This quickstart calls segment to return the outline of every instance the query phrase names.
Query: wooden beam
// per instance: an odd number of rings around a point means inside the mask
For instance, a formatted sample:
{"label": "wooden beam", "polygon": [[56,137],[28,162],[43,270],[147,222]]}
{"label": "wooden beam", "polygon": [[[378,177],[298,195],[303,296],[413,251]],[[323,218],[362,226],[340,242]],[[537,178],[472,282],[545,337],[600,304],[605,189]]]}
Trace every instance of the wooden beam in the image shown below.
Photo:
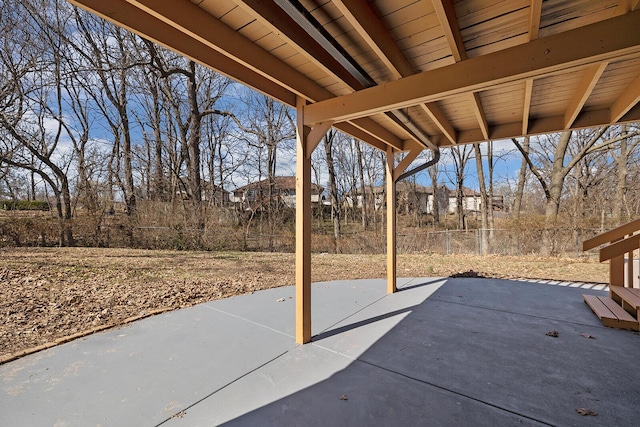
{"label": "wooden beam", "polygon": [[366,0],[333,0],[332,3],[344,16],[357,32],[382,61],[393,74],[395,78],[399,78],[414,74],[415,70],[406,58],[384,25],[372,9]]}
{"label": "wooden beam", "polygon": [[307,154],[307,140],[309,129],[304,126],[304,107],[305,102],[304,98],[299,98],[297,104],[296,149],[296,271],[295,279],[296,297],[296,343],[303,344],[310,342],[311,338],[311,217],[311,161]]}
{"label": "wooden beam", "polygon": [[272,0],[236,0],[237,4],[265,26],[285,40],[289,45],[297,47],[297,51],[317,66],[354,89],[361,89],[366,87],[355,77],[332,55],[322,46],[288,14]]}
{"label": "wooden beam", "polygon": [[[76,5],[180,53],[190,57],[288,105],[296,106],[296,95],[301,96],[310,101],[323,101],[334,97],[334,95],[294,69],[203,10],[188,0],[109,0],[70,0]],[[402,150],[402,140],[369,118],[359,119],[358,126],[382,141]],[[376,145],[370,138],[364,142]],[[377,135],[382,129],[385,134]],[[209,59],[204,62],[201,58]]]}
{"label": "wooden beam", "polygon": [[313,152],[327,132],[332,127],[333,123],[329,121],[318,124],[312,128],[306,138],[306,156],[310,159]]}
{"label": "wooden beam", "polygon": [[283,103],[290,106],[295,106],[295,94],[255,71],[241,65],[226,56],[165,23],[123,0],[68,0],[73,4],[141,36],[191,59],[205,66],[215,69],[230,78],[243,82],[250,87]]}
{"label": "wooden beam", "polygon": [[351,124],[385,141],[386,144],[397,150],[402,151],[404,150],[404,141],[382,126],[378,123],[368,118],[358,118],[349,121]]}
{"label": "wooden beam", "polygon": [[382,151],[386,151],[387,144],[383,141],[376,137],[375,137],[350,123],[351,122],[342,122],[344,123],[335,124],[334,127],[339,130],[359,140],[368,144],[373,147]]}
{"label": "wooden beam", "polygon": [[204,44],[246,67],[286,88],[300,96],[313,100],[324,98],[329,98],[324,90],[313,81],[296,70],[222,22],[189,0],[126,0],[130,3]]}
{"label": "wooden beam", "polygon": [[614,123],[618,122],[624,115],[640,101],[640,76],[638,76],[623,92],[614,102],[610,108],[611,112],[611,122]]}
{"label": "wooden beam", "polygon": [[532,79],[527,79],[525,82],[525,89],[523,110],[522,127],[522,134],[525,135],[528,133],[529,119],[531,103],[533,86],[534,80]]}
{"label": "wooden beam", "polygon": [[459,62],[463,60],[467,59],[466,49],[461,35],[455,10],[452,0],[433,0],[433,6],[439,21],[455,62]]}
{"label": "wooden beam", "polygon": [[529,17],[529,41],[534,40],[538,38],[539,34],[539,30],[541,18],[541,13],[543,0],[531,0],[530,10]]}
{"label": "wooden beam", "polygon": [[634,233],[640,230],[640,219],[637,219],[622,225],[616,228],[600,234],[592,238],[583,241],[583,246],[582,250],[585,251],[592,249],[604,244],[620,240],[626,236]]}
{"label": "wooden beam", "polygon": [[470,94],[470,100],[475,115],[480,127],[480,129],[485,140],[489,140],[489,130],[485,115],[483,110],[479,93],[474,92]]}
{"label": "wooden beam", "polygon": [[580,112],[601,76],[608,64],[606,61],[602,63],[593,65],[586,69],[575,93],[568,106],[564,116],[564,128],[566,129],[570,128]]}
{"label": "wooden beam", "polygon": [[[376,54],[393,74],[396,79],[409,76],[415,74],[415,70],[397,44],[366,0],[335,0],[331,3],[336,6],[367,44]],[[392,114],[387,114],[394,123],[399,124],[397,120]],[[440,119],[443,123],[447,123],[446,117],[440,113]],[[412,135],[411,136],[414,140],[421,144],[425,144]],[[395,149],[402,150],[397,145],[391,144]],[[400,126],[401,131],[406,132],[406,127]]]}
{"label": "wooden beam", "polygon": [[456,145],[456,139],[457,133],[444,113],[437,104],[436,102],[433,102],[425,104],[419,104],[444,135],[452,144]]}
{"label": "wooden beam", "polygon": [[387,228],[386,232],[387,268],[387,293],[395,293],[397,289],[396,266],[396,185],[394,177],[395,162],[394,157],[394,152],[392,148],[388,146],[386,160],[386,216]]}
{"label": "wooden beam", "polygon": [[640,0],[620,0],[614,12],[614,16],[616,16],[630,12],[636,10],[640,7]]}
{"label": "wooden beam", "polygon": [[[500,139],[505,139],[527,135],[544,134],[559,132],[563,132],[564,115],[560,115],[535,119],[531,119],[527,133],[522,133],[522,123],[521,121],[506,124],[494,125],[489,129],[489,139],[495,140]],[[610,111],[607,107],[606,109],[586,111],[582,112],[574,122],[571,129],[589,128],[610,125]],[[463,130],[459,131],[457,140],[458,144],[463,144],[476,143],[486,141],[479,128],[474,130]],[[628,123],[640,121],[640,104],[638,104],[622,117],[618,123]]]}
{"label": "wooden beam", "polygon": [[423,146],[417,146],[409,151],[399,164],[393,169],[393,180],[397,181],[398,179],[404,172],[407,168],[417,157],[423,150]]}
{"label": "wooden beam", "polygon": [[328,120],[342,121],[415,105],[424,102],[431,102],[465,92],[483,90],[499,84],[523,80],[574,67],[578,67],[601,62],[640,52],[640,12],[636,11],[617,17],[561,33],[436,69],[427,71],[360,91],[310,105],[306,109],[305,118],[307,125]]}
{"label": "wooden beam", "polygon": [[637,250],[640,246],[640,234],[636,234],[615,243],[613,243],[603,248],[599,252],[599,261],[601,262],[612,259],[617,257],[622,256],[630,251]]}

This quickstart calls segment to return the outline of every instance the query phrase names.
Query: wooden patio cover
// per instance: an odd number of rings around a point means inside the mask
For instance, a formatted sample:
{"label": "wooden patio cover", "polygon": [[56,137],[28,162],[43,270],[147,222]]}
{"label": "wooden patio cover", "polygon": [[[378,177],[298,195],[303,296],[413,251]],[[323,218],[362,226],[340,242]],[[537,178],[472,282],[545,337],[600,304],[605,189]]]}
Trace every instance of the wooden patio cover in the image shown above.
{"label": "wooden patio cover", "polygon": [[[311,340],[311,256],[310,155],[331,126],[387,152],[387,272],[389,293],[396,290],[395,205],[395,181],[424,148],[435,150],[439,147],[640,120],[640,0],[157,0],[69,0],[76,5],[184,55],[297,109],[296,341],[303,344]],[[405,151],[407,156],[396,165],[393,155]]]}

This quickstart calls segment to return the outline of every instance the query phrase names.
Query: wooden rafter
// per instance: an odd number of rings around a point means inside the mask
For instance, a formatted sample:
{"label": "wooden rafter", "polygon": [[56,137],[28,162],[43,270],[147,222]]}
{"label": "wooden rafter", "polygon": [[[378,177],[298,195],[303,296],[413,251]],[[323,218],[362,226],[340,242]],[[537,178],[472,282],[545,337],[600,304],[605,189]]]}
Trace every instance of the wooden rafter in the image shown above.
{"label": "wooden rafter", "polygon": [[433,0],[434,9],[437,16],[450,49],[455,60],[457,62],[467,59],[467,54],[460,31],[454,6],[452,0]]}
{"label": "wooden rafter", "polygon": [[451,144],[456,144],[457,132],[450,123],[445,114],[437,104],[436,102],[433,102],[425,104],[419,104],[441,131],[445,137],[449,140]]}
{"label": "wooden rafter", "polygon": [[[452,0],[433,0],[434,9],[443,30],[444,35],[453,57],[456,62],[464,61],[468,58],[466,50],[460,30],[456,13]],[[485,114],[478,93],[471,93],[469,99],[470,103],[482,133],[488,140],[488,127]],[[448,139],[450,134],[444,130],[440,123],[436,123],[443,132]]]}
{"label": "wooden rafter", "polygon": [[108,1],[96,0],[85,0],[81,2],[74,0],[69,0],[71,3],[89,10],[93,13],[126,29],[141,35],[158,44],[169,48],[206,66],[212,67],[229,77],[244,82],[251,87],[290,106],[295,105],[295,94],[291,91],[274,82],[256,71],[237,63],[230,58],[196,40],[172,26],[143,11],[123,0],[112,0]]}
{"label": "wooden rafter", "polygon": [[630,110],[640,101],[640,76],[638,76],[622,93],[611,106],[610,110],[611,112],[610,119],[612,123],[616,123]]}
{"label": "wooden rafter", "polygon": [[406,77],[415,73],[414,69],[399,48],[383,24],[379,19],[366,0],[334,0],[332,3],[345,17],[367,44],[383,62],[396,78]]}
{"label": "wooden rafter", "polygon": [[[367,44],[383,62],[396,78],[406,77],[415,74],[415,71],[400,49],[368,3],[364,0],[335,0],[333,3],[354,28]],[[451,125],[447,121],[445,115],[441,114],[438,119],[444,121],[441,123],[435,122],[439,127],[443,126],[451,129]]]}
{"label": "wooden rafter", "polygon": [[530,10],[529,17],[529,41],[537,39],[539,35],[540,24],[541,18],[542,4],[543,0],[531,0]]}
{"label": "wooden rafter", "polygon": [[[111,0],[107,2],[99,0],[70,0],[71,2],[154,41],[183,53],[178,47],[180,40],[184,39],[185,50],[192,51],[191,56],[197,59],[204,56],[211,56],[218,60],[206,61],[199,61],[235,79],[251,86],[291,106],[295,106],[295,96],[299,95],[310,101],[318,101],[330,99],[335,96],[315,82],[261,48],[214,17],[205,13],[189,0]],[[356,127],[365,130],[365,134],[353,135],[379,149],[381,141],[403,151],[403,141],[384,128],[384,136],[376,133],[383,128],[371,119],[363,118],[358,120]],[[345,126],[336,126],[344,132]],[[228,65],[225,69],[217,64]],[[257,86],[254,82],[263,82]]]}
{"label": "wooden rafter", "polygon": [[272,0],[236,0],[236,3],[273,32],[277,33],[291,45],[298,46],[296,50],[327,73],[344,82],[352,88],[357,90],[365,87],[361,82],[345,69],[335,57],[328,52],[312,37],[292,18]]}
{"label": "wooden rafter", "polygon": [[391,82],[357,92],[307,106],[305,119],[309,124],[331,119],[340,121],[419,104],[423,102],[431,102],[465,92],[485,90],[498,85],[561,72],[567,69],[585,66],[617,58],[640,53],[640,32],[636,31],[640,22],[640,12],[636,11],[627,14],[495,52]]}
{"label": "wooden rafter", "polygon": [[[609,108],[604,109],[584,111],[579,115],[572,125],[572,129],[589,128],[605,126],[610,124],[611,113]],[[530,119],[527,134],[546,134],[564,131],[564,114],[561,115]],[[522,123],[519,121],[512,123],[493,125],[490,129],[490,139],[507,139],[522,136]],[[459,144],[464,144],[482,142],[486,140],[483,136],[479,129],[475,130],[459,131],[457,140]],[[619,120],[619,123],[635,122],[640,121],[640,105],[636,105]]]}
{"label": "wooden rafter", "polygon": [[484,139],[489,140],[489,130],[482,106],[480,97],[479,93],[474,92],[470,94],[470,101],[474,110],[474,113],[479,124]]}
{"label": "wooden rafter", "polygon": [[577,117],[592,91],[608,64],[606,63],[596,64],[587,68],[580,82],[578,87],[565,112],[564,119],[564,128],[567,129],[571,127]]}

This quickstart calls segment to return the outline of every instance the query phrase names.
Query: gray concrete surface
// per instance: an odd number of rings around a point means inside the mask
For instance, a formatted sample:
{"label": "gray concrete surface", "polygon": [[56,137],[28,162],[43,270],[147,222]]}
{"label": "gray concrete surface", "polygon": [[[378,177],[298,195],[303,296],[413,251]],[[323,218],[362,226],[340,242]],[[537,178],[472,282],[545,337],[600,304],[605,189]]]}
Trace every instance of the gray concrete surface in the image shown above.
{"label": "gray concrete surface", "polygon": [[[446,279],[399,279],[400,292],[387,296],[383,279],[317,283],[313,285],[313,344],[302,346],[294,345],[294,288],[284,287],[218,301],[155,316],[118,329],[100,333],[0,366],[0,426],[197,426],[231,425],[366,426],[411,425],[444,426],[563,425],[640,426],[640,373],[636,366],[640,350],[640,337],[637,333],[604,328],[582,300],[581,293],[605,294],[589,285],[466,278]],[[580,416],[575,409],[584,408],[597,412],[597,416]],[[545,334],[552,330],[560,332],[556,339]]]}

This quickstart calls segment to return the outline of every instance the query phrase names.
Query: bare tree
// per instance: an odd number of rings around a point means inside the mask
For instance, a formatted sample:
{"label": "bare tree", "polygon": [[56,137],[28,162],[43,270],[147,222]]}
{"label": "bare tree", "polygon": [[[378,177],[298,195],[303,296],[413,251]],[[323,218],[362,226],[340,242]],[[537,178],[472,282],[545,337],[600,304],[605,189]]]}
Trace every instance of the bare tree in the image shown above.
{"label": "bare tree", "polygon": [[454,168],[453,172],[454,176],[452,180],[456,189],[456,210],[458,229],[466,229],[465,211],[463,203],[464,191],[464,182],[466,175],[466,170],[467,164],[474,150],[468,145],[451,147],[449,150],[450,155],[453,161]]}
{"label": "bare tree", "polygon": [[474,144],[474,148],[475,160],[481,198],[481,225],[482,223],[481,232],[481,251],[482,255],[487,255],[489,251],[488,222],[488,218],[490,205],[487,192],[482,161],[482,157],[479,144]]}
{"label": "bare tree", "polygon": [[329,179],[329,192],[331,204],[332,219],[334,226],[334,249],[337,254],[339,251],[339,242],[342,234],[341,227],[341,213],[336,180],[336,174],[333,156],[333,144],[338,132],[332,129],[325,135],[324,142],[324,146]]}
{"label": "bare tree", "polygon": [[14,23],[2,22],[1,27],[11,31],[5,35],[3,49],[0,49],[0,59],[4,80],[0,83],[3,104],[0,110],[0,126],[3,130],[1,139],[0,162],[10,166],[23,169],[41,177],[53,191],[56,201],[56,210],[60,223],[59,244],[65,246],[74,244],[72,224],[72,210],[70,184],[67,171],[72,158],[61,150],[61,141],[68,128],[65,124],[63,105],[63,68],[62,57],[58,48],[62,40],[62,24],[66,19],[65,10],[58,7],[57,3],[43,6],[26,2],[8,2],[3,4],[4,9],[0,13],[0,19],[16,19],[15,13],[22,17]]}
{"label": "bare tree", "polygon": [[[540,184],[544,192],[546,200],[545,211],[545,226],[542,236],[540,253],[544,256],[548,256],[554,253],[553,228],[556,226],[565,180],[570,171],[596,146],[608,146],[630,135],[617,131],[607,138],[602,140],[608,128],[603,128],[582,130],[573,132],[567,131],[560,134],[550,135],[537,139],[539,149],[528,154],[517,139],[511,139],[527,161],[529,168]],[[577,144],[572,154],[569,149],[571,142]],[[538,165],[533,162],[537,157]],[[571,137],[575,134],[575,138]]]}

